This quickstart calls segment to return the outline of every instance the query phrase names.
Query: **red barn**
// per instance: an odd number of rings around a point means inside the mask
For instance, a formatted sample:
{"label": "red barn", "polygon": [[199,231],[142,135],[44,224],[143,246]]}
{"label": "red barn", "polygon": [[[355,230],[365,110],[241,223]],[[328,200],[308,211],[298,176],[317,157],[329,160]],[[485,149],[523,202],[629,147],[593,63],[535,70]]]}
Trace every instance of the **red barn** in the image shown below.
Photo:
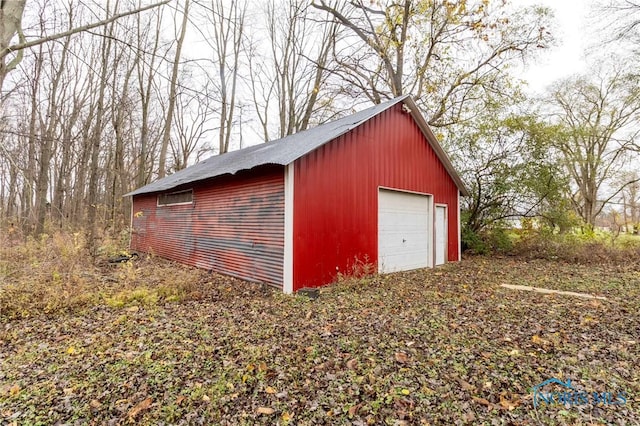
{"label": "red barn", "polygon": [[460,195],[466,195],[466,189],[411,98],[403,96],[335,121],[278,140],[213,157],[127,194],[133,196],[131,248],[184,263],[249,280],[278,286],[288,293],[304,287],[316,287],[332,282],[338,273],[348,274],[364,264],[374,265],[380,273],[428,267],[460,259]]}

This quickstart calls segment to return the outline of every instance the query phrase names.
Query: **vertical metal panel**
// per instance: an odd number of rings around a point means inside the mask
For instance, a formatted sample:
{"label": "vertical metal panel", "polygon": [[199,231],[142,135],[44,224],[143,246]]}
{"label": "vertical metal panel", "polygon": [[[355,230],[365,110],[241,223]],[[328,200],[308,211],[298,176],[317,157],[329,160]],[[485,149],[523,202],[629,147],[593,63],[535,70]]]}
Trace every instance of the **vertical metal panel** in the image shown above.
{"label": "vertical metal panel", "polygon": [[393,188],[424,193],[433,194],[435,203],[450,206],[447,227],[447,259],[458,260],[458,240],[457,187],[410,115],[404,112],[400,104],[377,116],[361,126],[325,145],[295,162],[294,217],[294,289],[309,286],[318,286],[332,281],[338,273],[350,273],[362,263],[375,264],[377,257],[377,196],[379,187]]}
{"label": "vertical metal panel", "polygon": [[284,169],[280,166],[229,176],[216,178],[194,186],[194,204],[156,207],[157,194],[134,196],[133,205],[133,225],[132,248],[183,263],[253,281],[282,286],[284,241]]}

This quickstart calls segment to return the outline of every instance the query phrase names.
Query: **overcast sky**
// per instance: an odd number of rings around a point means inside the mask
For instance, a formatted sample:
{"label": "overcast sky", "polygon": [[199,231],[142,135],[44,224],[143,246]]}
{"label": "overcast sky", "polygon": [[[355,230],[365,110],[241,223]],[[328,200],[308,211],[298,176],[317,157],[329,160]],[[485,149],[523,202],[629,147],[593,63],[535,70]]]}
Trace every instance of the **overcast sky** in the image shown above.
{"label": "overcast sky", "polygon": [[586,66],[584,55],[586,49],[599,43],[599,39],[602,35],[597,32],[589,22],[593,22],[593,4],[598,2],[591,0],[516,0],[513,4],[540,4],[553,9],[558,26],[554,32],[558,42],[557,46],[552,48],[540,57],[536,64],[528,67],[524,74],[524,78],[529,82],[529,88],[534,92],[541,91],[553,81],[584,70]]}

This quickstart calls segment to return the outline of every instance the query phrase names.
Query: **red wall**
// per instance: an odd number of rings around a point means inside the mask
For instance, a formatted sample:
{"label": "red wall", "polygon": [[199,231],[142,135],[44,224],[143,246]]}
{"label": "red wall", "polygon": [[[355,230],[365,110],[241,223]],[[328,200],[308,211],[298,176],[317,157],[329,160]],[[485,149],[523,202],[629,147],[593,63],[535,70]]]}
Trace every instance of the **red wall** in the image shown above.
{"label": "red wall", "polygon": [[294,171],[294,213],[293,274],[294,290],[309,286],[318,286],[332,281],[338,272],[351,273],[355,260],[375,264],[377,260],[377,199],[379,186],[433,194],[435,203],[448,204],[448,261],[459,260],[457,188],[409,113],[402,112],[402,104],[398,104],[357,128],[296,161]]}
{"label": "red wall", "polygon": [[165,258],[249,280],[282,286],[283,276],[284,236],[284,168],[271,166],[233,176],[219,177],[194,186],[194,204],[156,207],[158,193],[133,196],[132,249],[152,253]]}

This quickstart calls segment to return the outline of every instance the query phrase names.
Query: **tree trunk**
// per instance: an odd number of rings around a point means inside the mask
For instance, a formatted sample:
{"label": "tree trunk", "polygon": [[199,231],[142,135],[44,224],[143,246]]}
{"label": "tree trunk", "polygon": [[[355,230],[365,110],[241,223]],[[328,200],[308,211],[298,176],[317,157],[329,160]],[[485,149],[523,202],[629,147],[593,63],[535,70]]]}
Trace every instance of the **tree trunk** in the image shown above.
{"label": "tree trunk", "polygon": [[2,92],[3,84],[7,74],[17,67],[22,58],[22,50],[18,51],[17,56],[11,61],[7,63],[7,55],[10,53],[9,48],[11,41],[17,34],[20,38],[20,42],[24,40],[22,32],[22,16],[25,8],[26,0],[14,0],[6,1],[0,2],[0,92]]}
{"label": "tree trunk", "polygon": [[58,68],[52,67],[52,73],[54,76],[49,93],[49,104],[47,110],[46,124],[46,129],[44,133],[44,139],[41,143],[40,160],[40,165],[38,177],[36,184],[36,195],[37,215],[35,235],[38,235],[44,232],[47,212],[51,206],[47,199],[47,194],[49,187],[49,180],[50,164],[54,147],[55,132],[59,119],[59,103],[56,101],[59,95],[58,90],[66,65],[70,40],[68,36],[62,48],[62,54]]}
{"label": "tree trunk", "polygon": [[24,174],[24,182],[22,198],[22,215],[24,219],[25,231],[29,234],[35,231],[32,214],[33,205],[34,187],[36,176],[36,166],[35,155],[36,151],[38,102],[38,98],[43,64],[43,49],[40,48],[36,57],[34,67],[34,77],[31,88],[31,107],[29,123],[28,152],[27,167]]}
{"label": "tree trunk", "polygon": [[[105,109],[104,104],[106,87],[108,83],[108,73],[110,69],[110,58],[113,30],[113,24],[104,28],[104,38],[102,39],[101,56],[101,69],[95,119],[94,125],[91,138],[91,156],[88,195],[88,217],[89,237],[88,241],[90,254],[94,257],[97,253],[97,222],[96,224],[98,205],[98,187],[99,159]],[[109,13],[109,2],[107,2],[106,9]]]}
{"label": "tree trunk", "polygon": [[[149,162],[149,121],[151,100],[154,78],[156,71],[155,61],[158,56],[158,51],[160,36],[161,20],[162,14],[158,14],[156,20],[156,30],[153,39],[153,46],[146,60],[137,61],[137,72],[141,111],[140,149],[138,155],[136,179],[136,186],[141,187],[149,183],[150,176],[153,166]],[[141,34],[141,20],[138,16],[138,29],[137,40],[139,45],[143,45],[143,34]],[[145,65],[148,64],[148,73],[145,77]]]}
{"label": "tree trunk", "polygon": [[166,161],[169,142],[171,135],[171,130],[173,114],[175,106],[176,90],[182,47],[186,33],[188,21],[189,4],[190,0],[185,0],[184,6],[183,15],[179,37],[177,41],[176,51],[173,63],[168,104],[166,115],[160,154],[159,161],[159,166],[158,177],[161,178],[166,175]]}

